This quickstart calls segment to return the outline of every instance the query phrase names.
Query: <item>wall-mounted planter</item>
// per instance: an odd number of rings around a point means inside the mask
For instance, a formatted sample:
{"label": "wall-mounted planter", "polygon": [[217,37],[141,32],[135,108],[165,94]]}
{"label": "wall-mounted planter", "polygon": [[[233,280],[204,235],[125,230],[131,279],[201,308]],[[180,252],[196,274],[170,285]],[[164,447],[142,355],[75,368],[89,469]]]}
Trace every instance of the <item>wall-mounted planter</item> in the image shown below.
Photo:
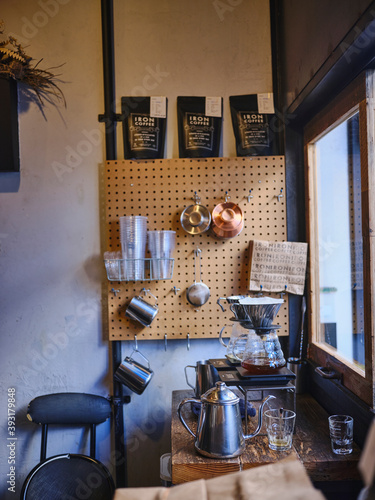
{"label": "wall-mounted planter", "polygon": [[17,84],[16,80],[0,78],[0,172],[18,172],[20,168],[19,155],[18,111],[18,103]]}

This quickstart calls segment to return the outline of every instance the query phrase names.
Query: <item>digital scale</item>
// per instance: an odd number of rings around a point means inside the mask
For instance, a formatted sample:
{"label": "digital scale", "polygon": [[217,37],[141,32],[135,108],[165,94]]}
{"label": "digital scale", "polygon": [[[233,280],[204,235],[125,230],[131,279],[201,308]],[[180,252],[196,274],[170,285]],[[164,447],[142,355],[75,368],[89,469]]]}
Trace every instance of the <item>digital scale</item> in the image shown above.
{"label": "digital scale", "polygon": [[254,375],[250,373],[242,367],[240,362],[234,363],[225,358],[220,359],[209,359],[209,362],[217,369],[219,378],[223,382],[229,387],[237,387],[244,396],[245,418],[245,427],[246,433],[248,421],[247,417],[248,397],[248,392],[261,392],[261,399],[264,399],[264,391],[285,391],[289,393],[293,393],[293,410],[296,411],[296,390],[294,382],[296,376],[292,371],[285,367],[278,369],[275,373],[269,374]]}

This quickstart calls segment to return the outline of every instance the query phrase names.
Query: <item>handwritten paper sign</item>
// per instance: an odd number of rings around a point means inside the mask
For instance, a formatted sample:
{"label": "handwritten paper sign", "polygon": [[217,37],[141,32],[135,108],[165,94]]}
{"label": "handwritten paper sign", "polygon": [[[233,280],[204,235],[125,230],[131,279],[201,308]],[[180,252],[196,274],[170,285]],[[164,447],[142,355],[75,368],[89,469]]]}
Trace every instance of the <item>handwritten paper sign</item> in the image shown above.
{"label": "handwritten paper sign", "polygon": [[249,291],[255,291],[280,292],[284,291],[303,296],[305,284],[307,253],[307,243],[291,242],[277,242],[252,240],[249,247],[250,258]]}

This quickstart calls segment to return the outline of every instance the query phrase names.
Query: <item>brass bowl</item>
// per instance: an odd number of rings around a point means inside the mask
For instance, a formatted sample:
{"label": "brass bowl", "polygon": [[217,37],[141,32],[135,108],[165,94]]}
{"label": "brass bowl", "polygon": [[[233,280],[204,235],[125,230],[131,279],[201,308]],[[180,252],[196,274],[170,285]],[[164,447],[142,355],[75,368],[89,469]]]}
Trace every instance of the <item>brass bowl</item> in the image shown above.
{"label": "brass bowl", "polygon": [[239,206],[232,202],[226,202],[220,204],[215,207],[212,213],[212,222],[213,226],[224,231],[230,232],[237,228],[243,221],[243,217],[242,212]]}
{"label": "brass bowl", "polygon": [[215,236],[222,239],[233,238],[239,234],[242,230],[244,225],[242,211],[237,204],[227,200],[225,203],[221,203],[214,208],[212,212],[212,230]]}
{"label": "brass bowl", "polygon": [[239,206],[232,202],[224,202],[215,207],[212,213],[212,230],[215,236],[224,239],[235,237],[242,231],[244,224],[242,212]]}

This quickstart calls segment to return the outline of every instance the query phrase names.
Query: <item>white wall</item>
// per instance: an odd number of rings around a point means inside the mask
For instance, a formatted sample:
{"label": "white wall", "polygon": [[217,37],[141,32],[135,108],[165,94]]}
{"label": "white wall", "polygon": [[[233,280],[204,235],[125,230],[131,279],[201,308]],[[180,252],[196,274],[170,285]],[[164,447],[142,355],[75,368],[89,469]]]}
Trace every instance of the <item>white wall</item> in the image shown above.
{"label": "white wall", "polygon": [[[19,191],[11,192],[5,181],[10,176],[0,175],[0,290],[1,394],[0,497],[15,498],[12,492],[5,496],[9,469],[6,425],[8,388],[15,388],[17,413],[16,476],[17,497],[26,475],[39,460],[40,429],[26,421],[26,406],[33,397],[46,393],[70,391],[88,392],[108,396],[111,392],[110,357],[106,339],[106,316],[102,309],[102,284],[104,279],[101,255],[105,249],[100,237],[100,194],[99,171],[104,159],[103,127],[96,118],[104,111],[102,80],[100,0],[15,0],[2,6],[1,15],[6,23],[6,32],[14,34],[36,60],[42,58],[41,67],[46,68],[66,63],[59,70],[68,107],[48,105],[42,111],[20,91],[20,133],[21,175]],[[122,95],[131,95],[134,89],[151,85],[146,75],[159,70],[155,88],[146,89],[149,95],[168,95],[169,101],[167,157],[177,157],[177,133],[175,103],[177,95],[221,95],[224,99],[223,156],[234,156],[235,150],[227,98],[232,94],[266,92],[272,91],[268,1],[212,0],[129,0],[115,2],[116,91],[118,104]],[[143,396],[133,395],[131,404],[125,407],[125,423],[129,457],[128,466],[130,486],[159,484],[159,456],[170,449],[170,407],[172,390],[187,388],[182,367],[199,359],[224,355],[218,341],[201,341],[195,340],[188,351],[185,341],[170,341],[166,352],[161,341],[140,342],[141,351],[151,359],[155,376]],[[48,454],[70,451],[86,451],[82,431],[51,432]],[[108,422],[98,428],[98,458],[110,467],[110,426]],[[122,158],[122,130],[118,126],[119,158]],[[132,346],[124,342],[123,353],[128,355]]]}

